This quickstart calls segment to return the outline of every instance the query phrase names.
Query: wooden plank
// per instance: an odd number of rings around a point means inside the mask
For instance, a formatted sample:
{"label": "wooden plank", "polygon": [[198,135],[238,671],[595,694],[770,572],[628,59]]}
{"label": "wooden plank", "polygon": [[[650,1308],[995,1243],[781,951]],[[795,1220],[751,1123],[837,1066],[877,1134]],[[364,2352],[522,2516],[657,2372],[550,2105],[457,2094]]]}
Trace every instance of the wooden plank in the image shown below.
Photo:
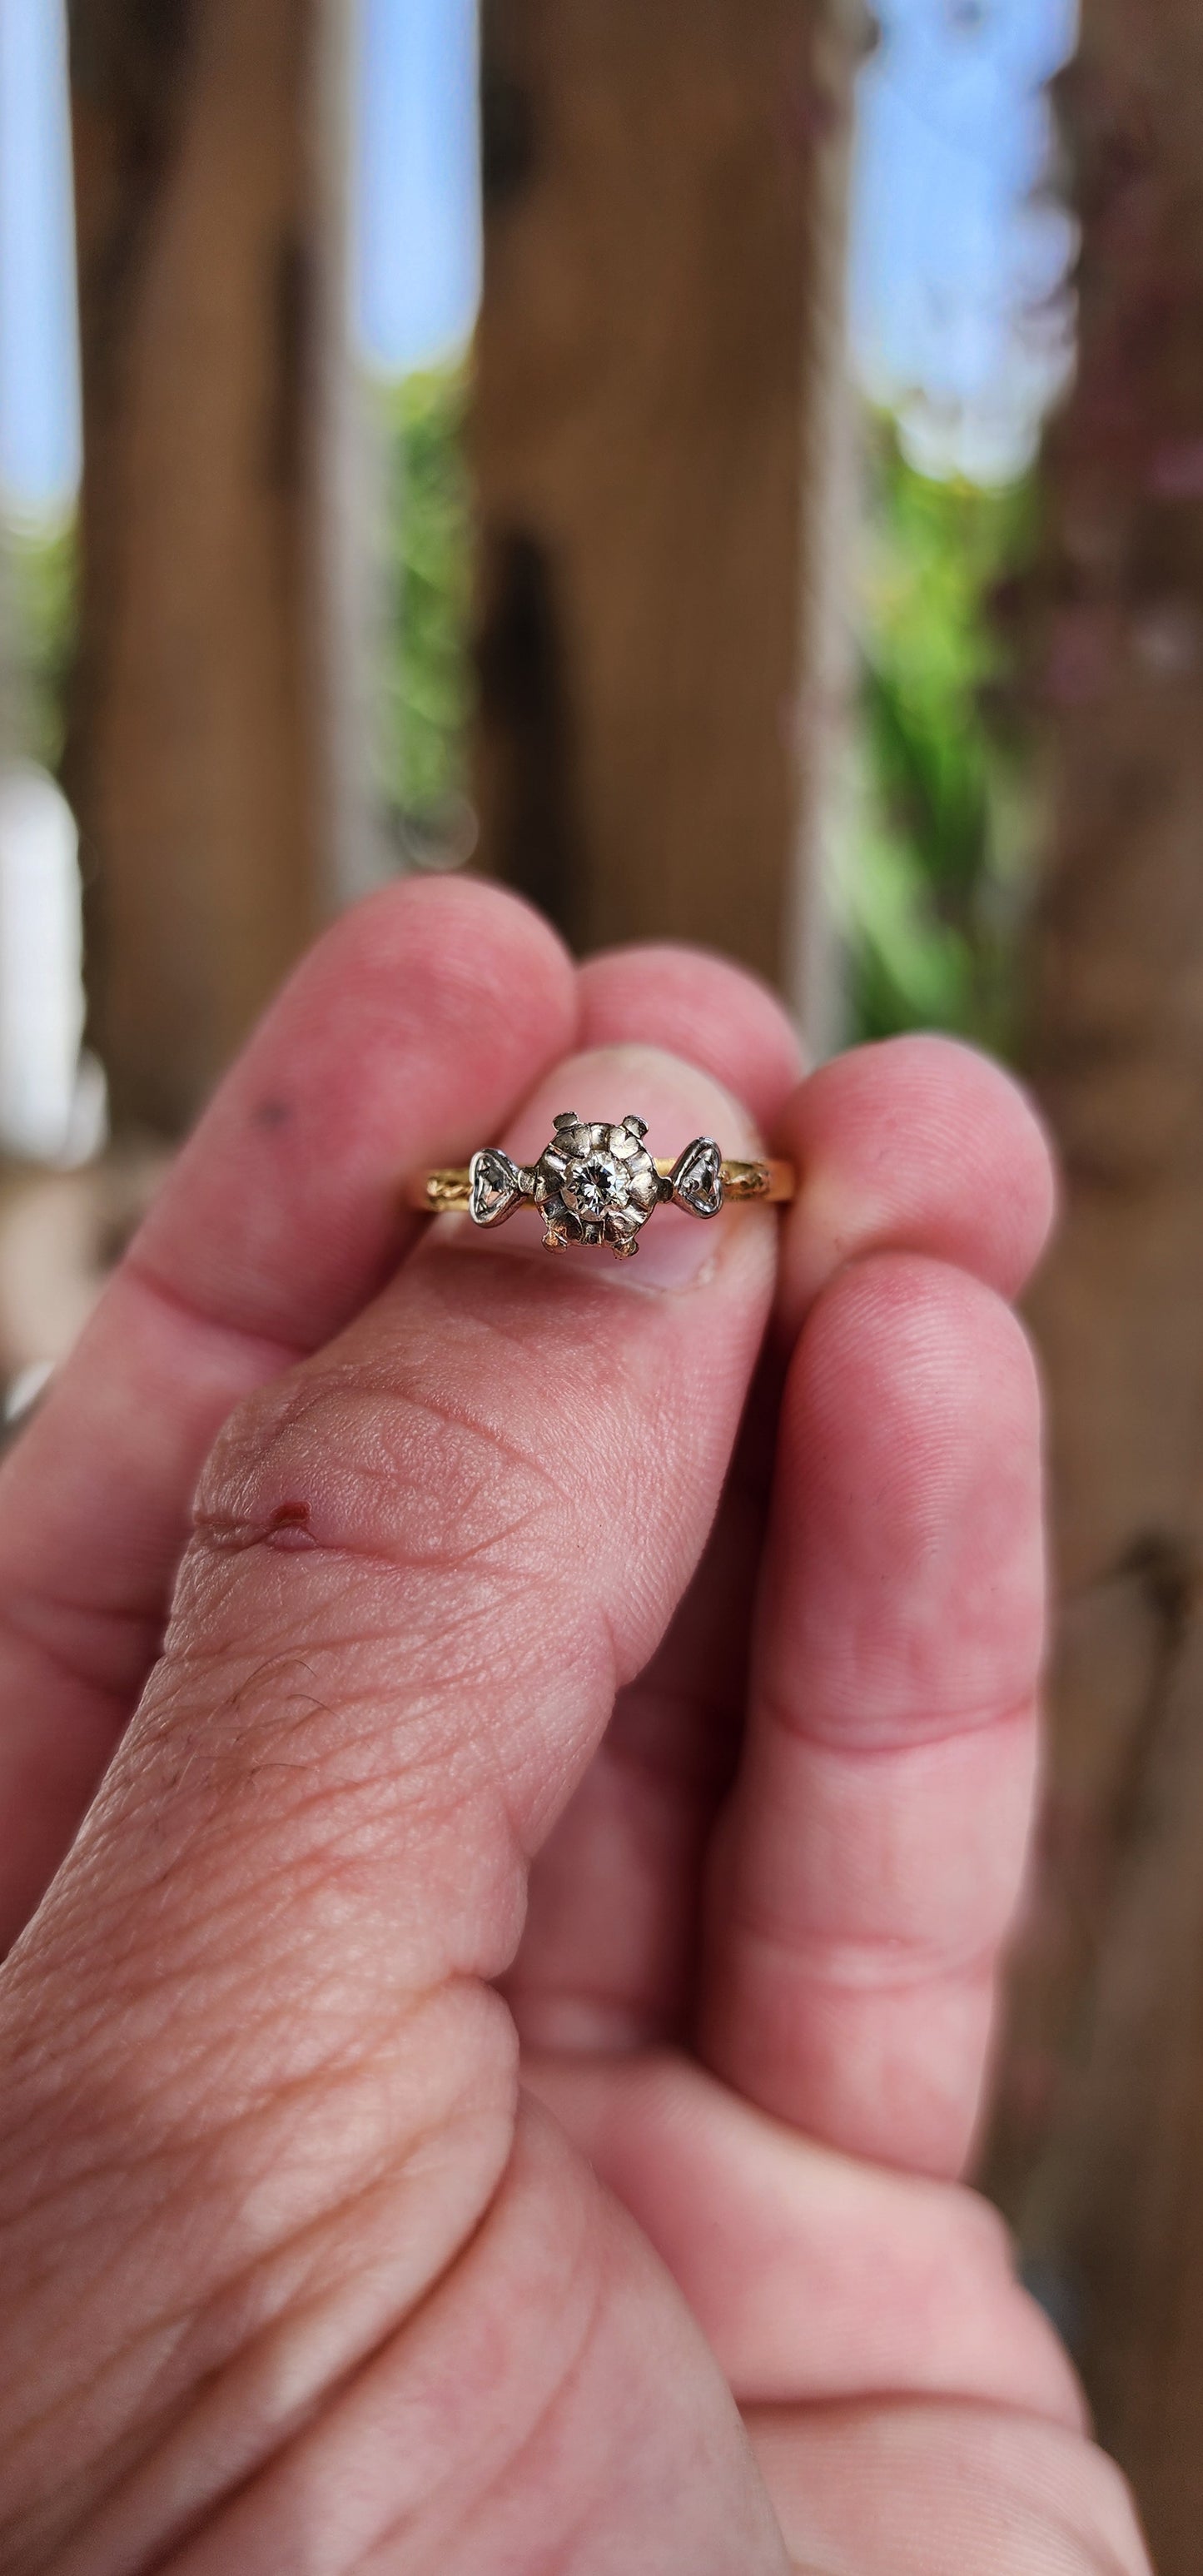
{"label": "wooden plank", "polygon": [[332,899],[335,782],[331,697],[323,379],[331,354],[330,173],[321,135],[321,70],[328,62],[328,0],[75,0],[71,38],[85,444],[80,647],[66,767],[87,869],[91,1034],[108,1072],[115,1120],[175,1133],[187,1120]]}
{"label": "wooden plank", "polygon": [[828,0],[606,0],[484,0],[482,77],[486,227],[475,434],[482,533],[478,785],[484,862],[539,901],[579,946],[654,935],[694,936],[798,987],[797,853],[812,849],[833,723],[826,690],[835,665],[815,637],[829,626],[831,470],[844,442],[831,394],[843,381],[843,224],[852,68],[863,32],[859,11]]}
{"label": "wooden plank", "polygon": [[1054,818],[1046,891],[1036,935],[1035,1076],[1066,1167],[1061,1237],[1031,1305],[1051,1392],[1053,1486],[1064,1607],[1053,1684],[1048,1826],[1036,1900],[1016,1968],[995,2135],[985,2171],[1075,2344],[1104,2439],[1133,2476],[1162,2576],[1197,2576],[1203,2508],[1203,1714],[1203,757],[1203,167],[1197,141],[1203,82],[1203,13],[1195,0],[1159,0],[1154,27],[1136,0],[1086,0],[1081,54],[1061,98],[1082,226],[1079,380],[1047,446],[1048,544],[1030,597],[1029,664],[1045,717]]}

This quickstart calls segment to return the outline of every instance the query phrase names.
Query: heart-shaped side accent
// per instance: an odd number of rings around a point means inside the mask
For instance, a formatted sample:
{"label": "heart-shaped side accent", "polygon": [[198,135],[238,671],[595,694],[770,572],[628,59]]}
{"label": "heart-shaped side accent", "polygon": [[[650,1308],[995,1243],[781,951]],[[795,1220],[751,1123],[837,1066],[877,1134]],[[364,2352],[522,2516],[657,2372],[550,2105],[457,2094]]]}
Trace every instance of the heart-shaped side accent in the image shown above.
{"label": "heart-shaped side accent", "polygon": [[526,1195],[524,1174],[505,1154],[489,1147],[473,1155],[470,1167],[470,1215],[476,1224],[487,1227],[501,1223],[511,1215]]}
{"label": "heart-shaped side accent", "polygon": [[708,1218],[719,1214],[723,1204],[722,1158],[719,1146],[713,1139],[703,1137],[694,1140],[682,1153],[671,1173],[671,1187],[674,1200],[699,1217]]}

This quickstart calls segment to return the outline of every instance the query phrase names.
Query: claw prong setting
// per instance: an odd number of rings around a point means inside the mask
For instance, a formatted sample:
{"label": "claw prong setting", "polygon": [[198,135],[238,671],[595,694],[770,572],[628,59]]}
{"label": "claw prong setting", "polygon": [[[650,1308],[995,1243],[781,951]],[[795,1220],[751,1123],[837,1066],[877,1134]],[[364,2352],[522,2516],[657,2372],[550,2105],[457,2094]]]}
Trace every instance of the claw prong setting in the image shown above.
{"label": "claw prong setting", "polygon": [[488,1228],[503,1223],[523,1205],[535,1206],[542,1217],[544,1246],[556,1252],[572,1244],[608,1247],[616,1259],[629,1260],[637,1252],[639,1232],[654,1208],[671,1202],[705,1219],[719,1213],[724,1197],[724,1169],[718,1145],[709,1137],[694,1138],[671,1167],[657,1167],[646,1146],[647,1123],[630,1112],[618,1123],[582,1120],[574,1111],[556,1114],[552,1140],[531,1167],[519,1166],[499,1148],[486,1147],[473,1156],[468,1173],[468,1204],[473,1222]]}

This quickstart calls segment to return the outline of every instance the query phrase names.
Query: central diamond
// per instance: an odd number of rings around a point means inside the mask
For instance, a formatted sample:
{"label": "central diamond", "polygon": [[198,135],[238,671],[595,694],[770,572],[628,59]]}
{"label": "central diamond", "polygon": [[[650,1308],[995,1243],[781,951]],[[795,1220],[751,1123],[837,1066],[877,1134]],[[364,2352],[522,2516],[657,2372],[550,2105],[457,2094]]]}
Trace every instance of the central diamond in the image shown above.
{"label": "central diamond", "polygon": [[661,1202],[662,1186],[655,1164],[644,1144],[645,1123],[632,1114],[619,1123],[583,1120],[567,1111],[555,1118],[555,1135],[532,1171],[533,1194],[544,1215],[544,1244],[556,1251],[573,1242],[608,1245],[616,1258],[627,1259],[637,1250],[637,1236],[650,1211]]}
{"label": "central diamond", "polygon": [[629,1193],[628,1177],[617,1162],[607,1154],[595,1152],[586,1157],[569,1162],[562,1185],[562,1195],[567,1205],[587,1223],[603,1219],[610,1211],[627,1205]]}

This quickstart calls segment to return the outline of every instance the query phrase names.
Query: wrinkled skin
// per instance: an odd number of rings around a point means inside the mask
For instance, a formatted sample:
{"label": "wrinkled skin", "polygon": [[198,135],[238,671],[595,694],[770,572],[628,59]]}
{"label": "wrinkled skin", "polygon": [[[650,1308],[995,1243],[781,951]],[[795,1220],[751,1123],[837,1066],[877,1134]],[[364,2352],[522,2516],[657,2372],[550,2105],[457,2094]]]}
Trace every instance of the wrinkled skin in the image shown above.
{"label": "wrinkled skin", "polygon": [[[853,1054],[803,1083],[778,1007],[731,967],[676,951],[573,968],[544,926],[501,892],[430,880],[381,895],[327,936],[233,1072],[0,1483],[1,1885],[12,1948],[0,2016],[0,2564],[5,2576],[669,2576],[1135,2576],[1146,2564],[1120,2479],[1088,2442],[1072,2377],[986,2209],[958,2184],[978,2111],[997,1959],[1017,1898],[1030,1815],[1041,1616],[1037,1403],[1030,1357],[1009,1308],[1050,1220],[1048,1160],[1028,1108],[1005,1078],[955,1046],[920,1039]],[[543,1254],[533,1217],[491,1236],[398,1214],[398,1172],[461,1159],[487,1136],[529,1157],[566,1099],[595,1116],[639,1108],[661,1153],[702,1132],[746,1155],[761,1132],[807,1176],[787,1221],[752,1208],[704,1225],[658,1210],[632,1263]]]}

